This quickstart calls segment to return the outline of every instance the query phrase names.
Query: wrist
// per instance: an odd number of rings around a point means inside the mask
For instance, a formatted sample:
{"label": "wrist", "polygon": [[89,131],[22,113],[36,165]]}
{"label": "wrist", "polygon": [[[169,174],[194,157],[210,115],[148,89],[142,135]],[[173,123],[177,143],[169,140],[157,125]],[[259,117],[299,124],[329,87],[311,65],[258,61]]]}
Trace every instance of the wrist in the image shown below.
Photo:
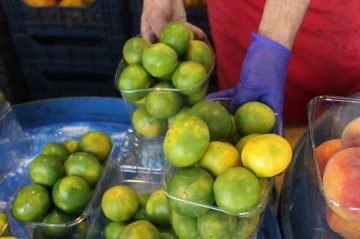
{"label": "wrist", "polygon": [[274,28],[270,26],[267,26],[267,24],[260,24],[259,31],[258,29],[258,34],[280,44],[285,47],[289,50],[291,50],[295,39],[295,35],[283,28]]}

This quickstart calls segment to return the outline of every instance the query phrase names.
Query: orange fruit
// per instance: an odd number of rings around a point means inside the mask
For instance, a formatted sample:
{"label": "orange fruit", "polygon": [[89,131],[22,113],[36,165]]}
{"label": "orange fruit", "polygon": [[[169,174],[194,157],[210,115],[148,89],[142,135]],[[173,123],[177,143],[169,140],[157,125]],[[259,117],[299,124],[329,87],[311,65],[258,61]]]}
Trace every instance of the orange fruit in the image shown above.
{"label": "orange fruit", "polygon": [[207,148],[202,158],[198,161],[197,165],[211,173],[214,178],[215,178],[222,173],[227,169],[232,167],[241,166],[241,161],[240,156],[238,152],[235,147],[230,144],[218,141],[214,141],[209,143]]}
{"label": "orange fruit", "polygon": [[175,87],[182,93],[186,95],[189,95],[200,92],[207,84],[207,72],[203,65],[197,62],[193,61],[185,61],[180,63],[172,75],[172,82]]}
{"label": "orange fruit", "polygon": [[214,194],[216,203],[219,208],[225,210],[230,213],[235,213],[246,212],[251,209],[257,207],[261,199],[261,186],[259,181],[256,175],[247,169],[242,167],[234,167],[228,169],[216,178],[214,184]]}
{"label": "orange fruit", "polygon": [[258,134],[254,133],[255,134],[250,134],[243,137],[237,142],[236,146],[235,146],[238,151],[240,156],[241,156],[241,155],[243,148],[247,142],[251,139],[257,137],[255,136],[259,136],[262,134]]}
{"label": "orange fruit", "polygon": [[197,217],[189,217],[180,215],[173,210],[171,210],[171,224],[174,231],[177,236],[181,239],[196,239],[201,238],[198,230],[197,223]]}
{"label": "orange fruit", "polygon": [[139,199],[137,194],[131,187],[124,185],[117,185],[110,188],[103,194],[101,204],[102,210],[106,217],[110,220],[117,222],[121,222],[126,221],[133,217],[137,211],[139,207]]}
{"label": "orange fruit", "polygon": [[16,195],[13,201],[12,206],[12,215],[18,220],[24,222],[40,222],[46,214],[50,207],[51,201],[49,193],[46,188],[40,185],[36,184],[32,184],[27,186],[26,186],[19,191]]}
{"label": "orange fruit", "polygon": [[206,150],[209,143],[210,137],[209,130],[205,122],[199,118],[194,116],[187,116],[176,123],[168,130],[165,136],[163,146],[165,155],[168,161],[173,165],[177,167],[187,167],[197,162],[202,156]]}
{"label": "orange fruit", "polygon": [[162,78],[166,77],[170,75],[174,72],[178,65],[178,57],[176,52],[169,46],[165,44],[161,43],[155,43],[146,49],[143,54],[142,58],[142,62],[144,67],[149,74],[153,76],[158,78]]}
{"label": "orange fruit", "polygon": [[231,115],[230,115],[232,123],[232,127],[230,132],[226,140],[227,141],[231,143],[231,144],[235,146],[242,137],[240,133],[237,128],[235,120],[235,116]]}
{"label": "orange fruit", "polygon": [[152,223],[163,226],[170,225],[170,211],[166,196],[166,194],[160,189],[156,189],[158,190],[153,191],[146,204],[146,211],[150,218]]}
{"label": "orange fruit", "polygon": [[201,101],[193,106],[190,111],[190,115],[196,116],[203,120],[207,125],[209,129],[210,133],[210,141],[223,141],[227,139],[232,129],[232,121],[229,112],[225,108],[225,107],[220,104],[213,101]]}
{"label": "orange fruit", "polygon": [[104,239],[117,239],[120,235],[123,230],[129,223],[127,222],[118,222],[110,221],[105,225],[104,232]]}
{"label": "orange fruit", "polygon": [[[171,177],[168,182],[167,187],[167,191],[169,198],[172,211],[173,210],[177,213],[183,216],[194,217],[204,214],[210,209],[206,206],[211,206],[214,202],[214,194],[213,190],[214,180],[210,173],[203,169],[194,167],[187,168],[182,168],[175,172]],[[202,204],[204,206],[195,205],[190,203]]]}
{"label": "orange fruit", "polygon": [[147,90],[150,86],[150,78],[143,66],[137,65],[130,65],[125,67],[121,73],[117,82],[118,88],[119,88],[124,99],[132,101],[137,101],[145,97],[148,91]]}
{"label": "orange fruit", "polygon": [[133,222],[128,225],[123,229],[118,238],[119,239],[140,239],[138,238],[145,239],[160,239],[160,233],[158,229],[152,224],[149,222],[144,220],[140,220],[140,221]]}
{"label": "orange fruit", "polygon": [[142,61],[142,57],[143,53],[147,48],[151,46],[151,43],[149,42],[145,39],[141,37],[132,37],[126,41],[123,47],[123,56],[126,62],[131,65],[132,64],[136,64],[141,65]]}
{"label": "orange fruit", "polygon": [[54,208],[46,215],[42,221],[43,223],[50,224],[61,224],[63,225],[55,226],[48,226],[40,227],[42,234],[48,238],[55,238],[68,237],[70,236],[72,232],[72,228],[67,226],[62,226],[65,224],[69,222],[75,218],[71,215],[67,214],[56,208]]}
{"label": "orange fruit", "polygon": [[138,194],[139,202],[139,207],[137,211],[132,218],[135,221],[141,220],[145,220],[151,222],[152,222],[151,218],[150,217],[146,211],[146,204],[151,194],[147,193],[140,193]]}
{"label": "orange fruit", "polygon": [[136,131],[140,134],[146,137],[153,138],[151,137],[156,137],[164,133],[167,127],[167,123],[165,119],[158,119],[149,114],[146,109],[145,106],[139,106],[134,112],[132,116],[132,123]]}
{"label": "orange fruit", "polygon": [[185,55],[184,56],[184,60],[187,61],[194,61],[198,62],[204,66],[207,72],[208,71],[209,72],[213,66],[213,61],[214,61],[213,57],[213,53],[211,49],[205,42],[198,40],[191,40],[189,44],[188,50],[187,50]]}
{"label": "orange fruit", "polygon": [[52,190],[52,196],[55,206],[64,212],[71,214],[74,213],[78,213],[82,212],[90,200],[92,192],[87,182],[83,179],[79,177],[75,176],[65,176],[56,182]]}
{"label": "orange fruit", "polygon": [[253,102],[248,102],[244,104],[238,108],[235,114],[235,118],[237,127],[241,134],[245,136],[246,135],[256,133],[263,134],[271,132],[274,126],[275,122],[275,115],[271,108],[263,103],[252,101]]}
{"label": "orange fruit", "polygon": [[31,162],[29,170],[31,178],[34,182],[45,186],[53,186],[60,178],[64,176],[64,168],[62,163],[59,157],[58,156],[50,155],[39,155]]}
{"label": "orange fruit", "polygon": [[79,151],[78,142],[79,141],[73,140],[66,140],[61,143],[68,149],[68,150],[70,154],[74,153]]}
{"label": "orange fruit", "polygon": [[190,108],[188,107],[184,107],[182,108],[174,115],[173,116],[168,118],[168,128],[171,128],[175,123],[184,118],[187,116],[189,116]]}
{"label": "orange fruit", "polygon": [[201,238],[211,238],[218,239],[229,238],[227,239],[233,238],[232,236],[236,227],[237,223],[237,217],[228,215],[222,212],[218,211],[209,211],[203,215],[199,216],[197,222],[198,229],[201,236]]}
{"label": "orange fruit", "polygon": [[190,41],[194,39],[194,35],[192,30],[189,26],[182,22],[178,21],[172,21],[167,24],[162,31],[160,35],[160,42],[165,44],[169,46],[175,50],[178,56],[182,55],[188,50]]}
{"label": "orange fruit", "polygon": [[259,214],[256,214],[249,217],[239,218],[237,224],[237,226],[235,230],[234,238],[245,239],[251,237],[255,231],[258,225],[259,221]]}
{"label": "orange fruit", "polygon": [[8,235],[9,230],[8,223],[7,215],[3,212],[0,212],[0,237],[2,237]]}
{"label": "orange fruit", "polygon": [[110,153],[112,149],[112,141],[110,137],[110,136],[103,132],[98,130],[87,131],[82,137],[79,143],[79,148],[80,148],[82,152],[86,152],[91,154],[96,157],[99,161],[101,163],[105,163],[110,154]]}
{"label": "orange fruit", "polygon": [[55,142],[52,142],[48,143],[43,147],[41,151],[41,155],[53,155],[58,157],[62,162],[62,163],[65,162],[65,161],[70,154],[70,153],[66,147],[63,144]]}
{"label": "orange fruit", "polygon": [[153,90],[149,92],[146,97],[145,104],[146,109],[149,114],[159,119],[163,119],[171,117],[175,115],[180,109],[182,105],[182,97],[179,92],[173,91],[174,87],[171,82],[159,82],[152,87]]}
{"label": "orange fruit", "polygon": [[71,154],[64,164],[65,171],[67,176],[77,176],[83,179],[89,184],[90,188],[94,188],[96,185],[101,176],[103,171],[103,167],[95,156],[85,152],[76,152],[78,153]]}
{"label": "orange fruit", "polygon": [[281,173],[287,168],[291,161],[292,157],[292,150],[291,146],[286,139],[276,134],[264,134],[251,139],[246,143],[242,151],[241,157],[244,167],[248,168],[253,172],[259,177],[271,177]]}

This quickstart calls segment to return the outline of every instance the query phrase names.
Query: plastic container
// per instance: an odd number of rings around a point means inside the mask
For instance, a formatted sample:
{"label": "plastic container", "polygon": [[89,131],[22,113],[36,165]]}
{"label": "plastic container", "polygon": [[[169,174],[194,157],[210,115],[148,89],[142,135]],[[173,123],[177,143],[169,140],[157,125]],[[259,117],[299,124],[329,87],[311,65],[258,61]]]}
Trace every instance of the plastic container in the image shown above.
{"label": "plastic container", "polygon": [[[23,167],[21,177],[17,186],[12,189],[13,195],[9,201],[8,212],[7,212],[13,235],[20,238],[36,238],[39,236],[47,237],[43,234],[43,230],[47,230],[52,229],[61,231],[58,233],[60,238],[72,238],[79,234],[84,235],[88,235],[88,229],[92,227],[95,222],[96,211],[101,207],[101,198],[106,188],[107,182],[107,178],[106,177],[111,169],[113,161],[116,161],[119,154],[119,148],[115,146],[115,142],[113,142],[114,145],[106,163],[102,174],[96,186],[93,190],[91,198],[83,212],[71,221],[63,224],[51,224],[39,222],[21,222],[14,218],[11,210],[14,198],[18,191],[28,185],[33,184],[32,180],[29,173],[29,166],[33,159],[33,158],[37,156],[44,145],[49,142],[61,142],[67,139],[73,139],[79,141],[82,135],[76,135],[78,134],[63,136],[61,133],[53,135],[45,135],[44,134],[41,145],[39,141],[36,147],[37,155],[33,149],[34,155],[28,156],[28,158],[22,159],[25,166]],[[64,232],[64,236],[60,234]]]}
{"label": "plastic container", "polygon": [[360,116],[360,100],[353,98],[345,98],[329,96],[320,96],[311,100],[308,105],[309,131],[309,139],[310,147],[308,147],[305,156],[307,160],[305,164],[306,172],[306,185],[309,204],[309,208],[310,216],[309,221],[311,230],[309,234],[314,238],[337,238],[340,236],[331,230],[328,225],[325,214],[327,204],[332,209],[340,208],[346,212],[352,212],[354,213],[360,210],[360,208],[353,208],[341,205],[333,199],[329,198],[324,191],[319,169],[319,164],[315,152],[316,147],[327,140],[334,139],[340,139],[344,129],[349,122]]}
{"label": "plastic container", "polygon": [[[104,186],[105,190],[109,188],[120,184],[129,186],[133,189],[138,193],[151,193],[155,190],[160,188],[159,184],[161,176],[161,170],[156,170],[156,168],[151,168],[151,162],[148,166],[150,167],[139,166],[135,166],[136,162],[136,158],[127,158],[127,154],[123,154],[123,152],[120,153],[119,161],[112,161],[111,163],[110,170],[106,174],[104,181],[105,182]],[[90,231],[88,238],[92,238],[97,239],[104,238],[103,232],[106,225],[109,221],[104,214],[100,208],[97,215],[96,222],[93,227]],[[171,231],[169,226],[168,229]]]}
{"label": "plastic container", "polygon": [[57,6],[43,7],[31,7],[22,0],[2,0],[0,3],[8,21],[12,36],[79,36],[94,37],[105,36],[114,37],[114,36],[127,38],[128,31],[130,30],[129,25],[129,15],[123,1],[111,0],[97,0],[89,7],[61,7]]}
{"label": "plastic container", "polygon": [[0,101],[0,153],[1,157],[0,164],[0,184],[10,171],[20,163],[22,157],[28,153],[31,148],[31,139],[25,134],[10,103],[2,98]]}
{"label": "plastic container", "polygon": [[[192,88],[182,90],[174,88],[170,89],[171,88],[152,88],[137,90],[129,91],[121,90],[118,86],[118,81],[123,71],[127,65],[124,59],[121,60],[118,66],[115,77],[115,86],[120,92],[124,100],[128,110],[130,117],[133,118],[133,114],[138,108],[143,106],[143,103],[139,103],[139,101],[129,100],[134,96],[143,96],[142,101],[147,94],[151,92],[176,93],[176,97],[181,97],[181,106],[179,110],[185,107],[190,107],[196,103],[204,99],[208,88],[211,73],[212,73],[215,63],[215,55],[211,45],[207,39],[204,40],[210,48],[213,54],[212,58],[213,60],[212,65],[209,70],[205,78],[197,85]],[[134,127],[139,134],[140,137],[143,136],[147,138],[156,138],[161,134],[152,134],[152,135],[139,131],[133,123]],[[160,119],[162,125],[167,125],[167,121],[168,117]],[[163,127],[162,133],[164,133],[166,127]],[[192,91],[195,90],[197,91],[189,94],[189,91]],[[164,103],[166,101],[161,101]]]}

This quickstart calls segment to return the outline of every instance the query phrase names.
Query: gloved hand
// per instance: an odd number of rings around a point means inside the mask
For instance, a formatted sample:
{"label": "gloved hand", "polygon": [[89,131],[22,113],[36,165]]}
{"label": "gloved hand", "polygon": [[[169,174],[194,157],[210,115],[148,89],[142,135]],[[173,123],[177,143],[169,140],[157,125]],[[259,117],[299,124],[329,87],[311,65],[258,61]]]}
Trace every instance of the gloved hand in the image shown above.
{"label": "gloved hand", "polygon": [[[278,114],[281,120],[282,120],[284,97],[284,89],[286,78],[287,67],[291,51],[280,44],[260,35],[253,33],[251,45],[249,47],[241,70],[240,79],[235,88],[213,93],[206,96],[206,99],[221,98],[232,98],[229,108],[231,113],[235,113],[236,109],[246,102],[253,101],[259,101],[271,107],[274,112]],[[283,128],[281,134],[283,137]]]}
{"label": "gloved hand", "polygon": [[203,39],[204,35],[203,31],[199,28],[189,23],[187,23],[185,10],[183,0],[143,0],[143,7],[141,19],[141,35],[147,40],[153,43],[158,39],[160,35],[162,30],[168,22],[173,21],[179,21],[186,22],[194,32],[195,38],[198,39]]}

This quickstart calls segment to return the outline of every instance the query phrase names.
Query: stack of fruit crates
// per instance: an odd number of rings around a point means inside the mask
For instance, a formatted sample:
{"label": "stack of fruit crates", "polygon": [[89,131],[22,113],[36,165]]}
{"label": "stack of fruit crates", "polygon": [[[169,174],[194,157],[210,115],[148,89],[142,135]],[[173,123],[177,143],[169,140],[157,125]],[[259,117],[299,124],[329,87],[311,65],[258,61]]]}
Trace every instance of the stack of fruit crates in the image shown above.
{"label": "stack of fruit crates", "polygon": [[129,36],[130,29],[129,16],[125,1],[118,0],[0,0],[0,6],[4,12],[8,22],[12,37],[21,60],[24,76],[32,95],[32,99],[40,99],[67,96],[88,96],[97,95],[118,96],[113,81],[113,75],[122,56],[122,46]]}

